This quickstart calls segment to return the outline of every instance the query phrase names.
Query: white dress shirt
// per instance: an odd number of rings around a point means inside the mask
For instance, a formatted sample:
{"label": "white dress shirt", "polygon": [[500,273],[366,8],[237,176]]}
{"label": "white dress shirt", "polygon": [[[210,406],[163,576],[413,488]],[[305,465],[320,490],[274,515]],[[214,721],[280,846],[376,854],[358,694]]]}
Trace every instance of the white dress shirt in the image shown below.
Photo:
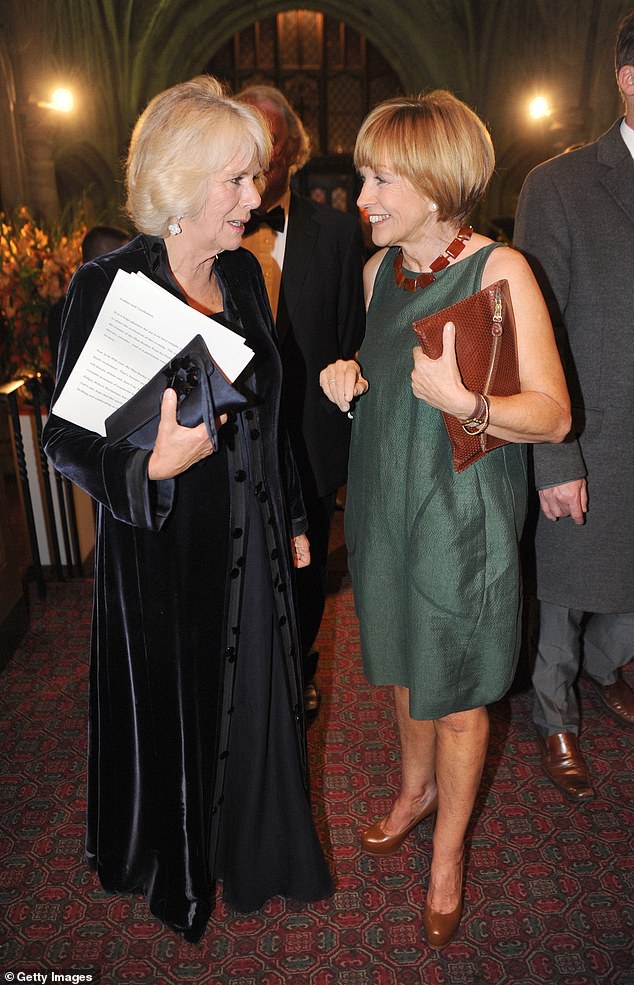
{"label": "white dress shirt", "polygon": [[634,130],[626,122],[623,118],[620,129],[620,133],[632,157],[634,158]]}

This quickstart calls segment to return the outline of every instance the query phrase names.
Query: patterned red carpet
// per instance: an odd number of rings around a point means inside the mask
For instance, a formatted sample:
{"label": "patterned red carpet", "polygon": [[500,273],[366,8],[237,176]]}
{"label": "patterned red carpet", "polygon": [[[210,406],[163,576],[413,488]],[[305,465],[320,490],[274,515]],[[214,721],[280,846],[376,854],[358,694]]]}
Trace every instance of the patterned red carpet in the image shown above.
{"label": "patterned red carpet", "polygon": [[232,914],[220,901],[201,945],[187,945],[151,918],[142,899],[107,896],[82,862],[87,658],[91,582],[51,583],[45,603],[33,602],[30,634],[1,677],[2,769],[0,847],[0,981],[53,982],[52,971],[76,983],[82,973],[109,985],[192,983],[219,985],[517,985],[634,985],[634,733],[625,734],[603,710],[588,683],[580,685],[586,721],[583,744],[600,796],[583,808],[568,804],[541,774],[530,722],[528,694],[519,691],[493,710],[490,755],[470,834],[466,911],[457,939],[442,952],[431,952],[422,941],[421,914],[429,868],[429,822],[421,824],[398,855],[382,860],[363,855],[358,848],[358,829],[386,812],[398,784],[396,736],[389,691],[369,688],[361,672],[358,638],[338,522],[333,545],[331,594],[320,638],[322,709],[309,734],[315,814],[336,878],[337,891],[331,900],[308,907],[276,899],[249,917]]}

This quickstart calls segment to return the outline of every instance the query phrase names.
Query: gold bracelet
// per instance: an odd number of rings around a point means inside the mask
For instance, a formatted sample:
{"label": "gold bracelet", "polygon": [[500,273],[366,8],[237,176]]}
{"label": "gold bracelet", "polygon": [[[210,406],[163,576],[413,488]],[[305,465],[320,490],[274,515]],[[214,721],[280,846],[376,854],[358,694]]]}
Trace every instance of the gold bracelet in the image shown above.
{"label": "gold bracelet", "polygon": [[476,404],[471,416],[470,416],[465,419],[458,419],[461,425],[474,423],[475,422],[479,423],[483,418],[483,414],[486,412],[483,404],[482,394],[478,393],[475,393],[476,399]]}
{"label": "gold bracelet", "polygon": [[481,402],[478,407],[478,416],[461,423],[462,428],[467,434],[475,436],[481,434],[488,428],[490,415],[490,405],[487,396],[483,394],[478,394]]}

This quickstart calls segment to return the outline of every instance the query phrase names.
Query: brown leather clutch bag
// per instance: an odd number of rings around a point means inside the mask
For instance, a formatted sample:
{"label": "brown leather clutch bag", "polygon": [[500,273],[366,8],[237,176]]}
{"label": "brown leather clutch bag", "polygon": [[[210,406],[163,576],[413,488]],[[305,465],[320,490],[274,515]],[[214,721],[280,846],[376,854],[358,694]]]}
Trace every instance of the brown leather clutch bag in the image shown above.
{"label": "brown leather clutch bag", "polygon": [[[456,326],[456,351],[458,366],[465,386],[471,391],[494,396],[509,396],[520,392],[515,323],[508,280],[499,280],[475,294],[430,316],[413,322],[413,328],[426,355],[435,359],[441,355],[443,326],[451,320]],[[508,442],[484,432],[476,435],[467,434],[456,417],[443,412],[443,418],[452,447],[454,471],[460,472],[487,453]]]}

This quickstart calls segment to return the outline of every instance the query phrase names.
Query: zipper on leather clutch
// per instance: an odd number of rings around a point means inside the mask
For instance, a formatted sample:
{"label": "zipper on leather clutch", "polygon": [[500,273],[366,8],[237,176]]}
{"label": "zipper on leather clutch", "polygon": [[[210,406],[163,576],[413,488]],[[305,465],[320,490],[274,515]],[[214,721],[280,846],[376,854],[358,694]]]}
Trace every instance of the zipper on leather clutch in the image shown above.
{"label": "zipper on leather clutch", "polygon": [[[488,371],[483,390],[483,394],[488,396],[492,380],[497,364],[503,330],[502,326],[503,312],[502,296],[500,287],[496,286],[495,291],[491,292],[494,302],[494,308],[491,327],[492,343],[491,357]],[[481,448],[485,451],[486,439],[484,432],[480,437]]]}

